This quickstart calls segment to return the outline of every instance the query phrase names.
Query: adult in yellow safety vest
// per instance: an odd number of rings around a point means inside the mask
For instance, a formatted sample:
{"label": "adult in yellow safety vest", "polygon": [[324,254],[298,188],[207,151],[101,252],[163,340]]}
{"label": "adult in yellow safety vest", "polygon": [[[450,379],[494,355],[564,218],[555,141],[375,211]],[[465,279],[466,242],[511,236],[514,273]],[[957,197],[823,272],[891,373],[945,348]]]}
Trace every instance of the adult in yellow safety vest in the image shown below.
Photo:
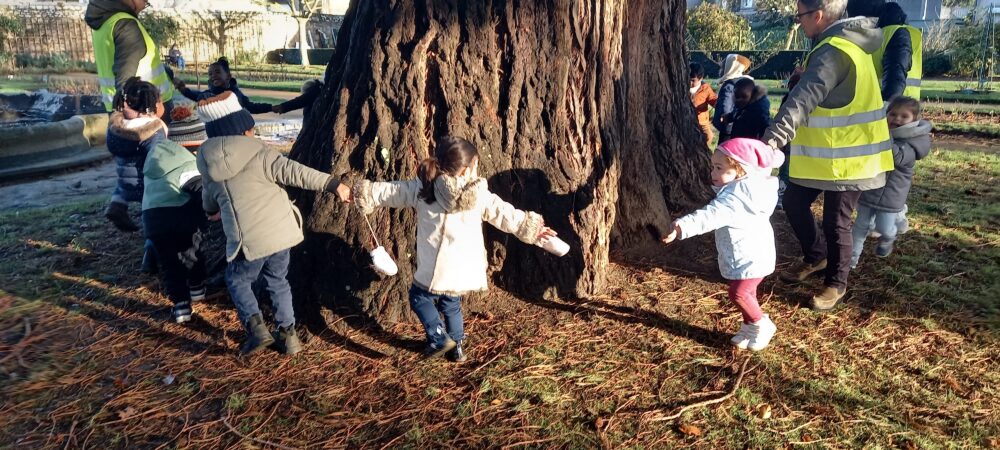
{"label": "adult in yellow safety vest", "polygon": [[85,16],[86,23],[91,28],[100,88],[103,101],[107,111],[111,113],[114,94],[130,77],[137,76],[155,85],[160,91],[161,98],[166,108],[165,120],[169,121],[169,114],[172,104],[171,100],[174,94],[174,88],[162,61],[159,48],[136,17],[149,3],[145,0],[90,0]]}
{"label": "adult in yellow safety vest", "polygon": [[[799,0],[794,18],[814,44],[807,56],[799,83],[791,90],[762,139],[774,148],[789,146],[789,182],[783,197],[783,208],[803,251],[803,261],[780,276],[785,282],[798,283],[817,273],[825,273],[824,289],[812,298],[811,308],[822,311],[832,309],[846,294],[852,243],[852,215],[862,192],[885,185],[885,172],[893,169],[891,143],[878,81],[871,55],[882,44],[882,31],[876,27],[876,19],[863,17],[844,19],[847,0]],[[822,228],[818,227],[811,211],[811,205],[821,193],[824,197]]]}
{"label": "adult in yellow safety vest", "polygon": [[922,33],[920,29],[907,24],[907,15],[896,2],[887,2],[880,8],[877,26],[883,30],[883,43],[873,56],[876,72],[881,82],[883,101],[888,102],[901,95],[920,100],[920,95],[922,72]]}

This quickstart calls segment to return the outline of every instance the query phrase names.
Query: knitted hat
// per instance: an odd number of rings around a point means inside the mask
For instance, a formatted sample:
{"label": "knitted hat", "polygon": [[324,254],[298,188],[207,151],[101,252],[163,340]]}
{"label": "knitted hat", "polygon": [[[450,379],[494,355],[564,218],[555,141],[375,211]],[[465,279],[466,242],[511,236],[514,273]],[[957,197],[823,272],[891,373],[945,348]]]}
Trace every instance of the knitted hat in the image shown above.
{"label": "knitted hat", "polygon": [[201,145],[207,138],[204,122],[197,117],[190,108],[183,106],[176,106],[171,113],[171,122],[168,127],[169,131],[168,135],[169,139],[187,148],[195,148]]}
{"label": "knitted hat", "polygon": [[766,172],[773,168],[780,167],[784,161],[785,158],[783,153],[756,139],[740,138],[734,138],[719,144],[718,150],[735,160],[742,166],[747,173],[762,172]]}
{"label": "knitted hat", "polygon": [[229,90],[213,97],[199,101],[197,111],[200,118],[204,121],[207,134],[209,138],[221,136],[243,135],[247,131],[254,128],[255,123],[250,113],[241,106],[237,97]]}

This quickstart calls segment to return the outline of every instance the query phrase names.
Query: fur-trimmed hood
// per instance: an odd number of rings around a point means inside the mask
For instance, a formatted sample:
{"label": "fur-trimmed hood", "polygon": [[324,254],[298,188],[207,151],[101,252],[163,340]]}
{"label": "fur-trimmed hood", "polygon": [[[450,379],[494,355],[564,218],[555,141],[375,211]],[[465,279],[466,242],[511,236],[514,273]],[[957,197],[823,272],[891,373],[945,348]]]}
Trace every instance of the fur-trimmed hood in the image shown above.
{"label": "fur-trimmed hood", "polygon": [[[144,118],[140,118],[129,120],[125,118],[123,113],[119,111],[114,111],[109,118],[109,133],[126,140],[140,142],[148,140],[162,130],[166,133],[167,126],[160,119],[144,120]],[[148,122],[143,124],[140,122]]]}
{"label": "fur-trimmed hood", "polygon": [[457,177],[445,174],[438,177],[434,182],[434,192],[436,200],[448,213],[471,210],[476,206],[480,196],[488,191],[487,181],[483,178],[461,177]]}

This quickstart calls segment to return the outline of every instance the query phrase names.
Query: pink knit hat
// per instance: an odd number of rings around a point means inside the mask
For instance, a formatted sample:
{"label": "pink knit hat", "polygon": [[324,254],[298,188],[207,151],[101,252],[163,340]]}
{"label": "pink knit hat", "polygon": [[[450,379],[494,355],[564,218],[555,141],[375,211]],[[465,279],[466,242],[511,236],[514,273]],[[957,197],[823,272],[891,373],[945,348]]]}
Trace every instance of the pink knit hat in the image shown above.
{"label": "pink knit hat", "polygon": [[729,156],[741,164],[748,173],[752,172],[769,171],[770,169],[780,167],[784,161],[785,157],[783,153],[756,139],[740,138],[735,138],[726,141],[719,144],[718,150]]}

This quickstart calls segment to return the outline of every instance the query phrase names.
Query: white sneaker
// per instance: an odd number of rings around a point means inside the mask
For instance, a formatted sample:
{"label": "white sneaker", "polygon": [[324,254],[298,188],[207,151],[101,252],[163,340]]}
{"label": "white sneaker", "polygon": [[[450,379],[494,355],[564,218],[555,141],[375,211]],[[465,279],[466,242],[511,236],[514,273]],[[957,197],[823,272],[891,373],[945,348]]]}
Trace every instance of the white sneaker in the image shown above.
{"label": "white sneaker", "polygon": [[739,349],[746,349],[749,344],[751,337],[755,332],[756,327],[752,324],[742,323],[740,328],[734,336],[730,339],[731,344]]}
{"label": "white sneaker", "polygon": [[764,314],[760,320],[752,325],[754,328],[755,333],[750,336],[750,341],[747,348],[753,351],[760,351],[767,347],[777,331],[776,325],[770,320],[768,315]]}

